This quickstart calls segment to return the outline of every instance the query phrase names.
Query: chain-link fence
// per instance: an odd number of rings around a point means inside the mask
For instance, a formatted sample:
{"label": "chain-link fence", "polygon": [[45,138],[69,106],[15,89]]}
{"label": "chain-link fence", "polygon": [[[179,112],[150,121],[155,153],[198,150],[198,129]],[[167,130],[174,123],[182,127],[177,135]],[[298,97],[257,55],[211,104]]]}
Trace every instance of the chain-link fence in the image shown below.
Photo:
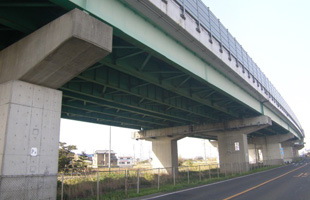
{"label": "chain-link fence", "polygon": [[174,168],[138,169],[115,169],[112,171],[101,171],[77,173],[77,172],[59,174],[58,179],[57,199],[64,200],[71,199],[86,198],[99,199],[108,198],[113,193],[115,199],[115,193],[119,194],[119,200],[128,197],[128,193],[131,192],[139,193],[146,188],[152,189],[154,191],[159,190],[167,186],[173,186],[197,183],[209,180],[223,178],[238,175],[244,172],[277,164],[284,164],[275,160],[262,163],[251,164],[245,163],[223,163],[219,166],[218,164],[201,165],[185,166],[181,166]]}
{"label": "chain-link fence", "polygon": [[10,200],[15,199],[13,200],[28,199],[36,200],[47,199],[56,199],[56,190],[57,190],[55,182],[57,178],[57,175],[28,175],[24,176],[20,175],[16,175],[12,176],[0,176],[0,200]]}

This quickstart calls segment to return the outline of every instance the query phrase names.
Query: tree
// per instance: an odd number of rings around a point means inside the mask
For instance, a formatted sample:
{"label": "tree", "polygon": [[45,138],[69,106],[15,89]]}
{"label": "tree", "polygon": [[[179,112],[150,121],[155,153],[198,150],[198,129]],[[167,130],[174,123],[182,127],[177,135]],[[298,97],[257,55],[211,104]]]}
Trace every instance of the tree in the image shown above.
{"label": "tree", "polygon": [[79,160],[81,160],[82,166],[83,168],[87,168],[87,163],[85,162],[89,159],[88,158],[87,154],[83,151],[81,155],[79,156]]}
{"label": "tree", "polygon": [[59,142],[59,154],[58,167],[58,171],[64,171],[66,167],[67,168],[74,157],[74,153],[71,151],[76,150],[77,150],[77,147],[74,145],[68,145],[64,142]]}
{"label": "tree", "polygon": [[85,171],[86,168],[87,170],[87,165],[86,160],[87,162],[88,158],[87,154],[83,151],[81,155],[78,156],[78,159],[73,162],[74,169],[75,167],[77,170],[83,172],[81,171]]}

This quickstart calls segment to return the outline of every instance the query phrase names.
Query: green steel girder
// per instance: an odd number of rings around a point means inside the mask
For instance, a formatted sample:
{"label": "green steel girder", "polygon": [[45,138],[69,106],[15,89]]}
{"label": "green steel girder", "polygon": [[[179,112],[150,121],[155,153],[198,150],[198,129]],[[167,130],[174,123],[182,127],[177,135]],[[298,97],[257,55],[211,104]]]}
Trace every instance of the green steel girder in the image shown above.
{"label": "green steel girder", "polygon": [[1,1],[0,3],[0,7],[55,7],[58,5],[48,2],[49,1],[45,2],[33,1],[27,2],[29,1],[24,2],[26,1],[18,1],[20,2],[16,1],[15,2],[9,1]]}
{"label": "green steel girder", "polygon": [[[156,123],[153,128],[168,127],[175,125],[184,125],[186,124],[179,121],[172,120],[168,119],[146,112],[143,113],[139,111],[134,109],[130,109],[110,103],[105,103],[100,100],[93,98],[86,96],[88,97],[86,97],[82,95],[78,95],[70,92],[64,91],[64,98],[75,98],[76,100],[94,104],[99,106],[100,108],[98,110],[103,107],[104,107],[104,111],[106,114],[115,113],[119,114],[121,116],[133,117],[139,121],[143,122],[143,120],[147,121],[148,123],[153,122],[151,123],[155,122]],[[162,125],[157,125],[157,124],[161,124]],[[89,100],[84,100],[87,99]]]}
{"label": "green steel girder", "polygon": [[206,109],[204,105],[200,104],[204,108],[194,109],[190,109],[191,105],[196,105],[197,103],[183,97],[177,98],[169,98],[174,94],[162,88],[152,85],[148,84],[143,87],[134,87],[137,85],[145,84],[144,82],[135,78],[122,73],[113,69],[105,67],[101,67],[93,70],[84,72],[80,74],[77,78],[90,82],[119,91],[142,98],[161,105],[166,106],[172,107],[183,111],[191,113],[203,118],[207,118],[213,120],[219,120],[210,114],[210,110]]}
{"label": "green steel girder", "polygon": [[62,7],[64,9],[68,11],[73,9],[77,7],[75,4],[67,0],[48,0],[51,2]]}
{"label": "green steel girder", "polygon": [[132,96],[127,96],[125,97],[117,95],[118,96],[112,95],[103,95],[101,91],[102,91],[102,86],[91,83],[71,83],[73,82],[66,84],[60,89],[73,92],[82,95],[88,95],[88,96],[104,100],[108,102],[114,103],[120,106],[126,106],[133,109],[138,109],[144,112],[149,112],[160,115],[164,117],[165,115],[168,119],[170,118],[176,120],[180,120],[184,122],[193,123],[198,123],[192,118],[187,118],[182,115],[179,115],[175,113],[171,112],[165,112],[163,107],[156,106],[140,105],[138,103],[140,99],[138,97]]}
{"label": "green steel girder", "polygon": [[24,33],[29,33],[37,29],[38,28],[36,24],[34,23],[35,21],[31,15],[30,13],[24,11],[23,8],[17,8],[19,9],[14,8],[0,7],[0,24],[5,25],[5,26],[21,32]]}
{"label": "green steel girder", "polygon": [[175,117],[167,115],[162,115],[164,114],[160,113],[159,114],[155,112],[149,111],[145,109],[144,110],[139,108],[128,106],[130,105],[123,105],[116,103],[112,101],[107,101],[102,97],[100,97],[90,94],[91,93],[79,92],[76,90],[71,90],[63,88],[62,89],[64,97],[66,97],[76,99],[83,101],[89,101],[95,103],[99,105],[103,105],[106,107],[115,108],[113,109],[118,109],[132,113],[148,116],[155,119],[164,120],[172,124],[182,125],[194,123],[191,121],[187,121],[183,119],[181,120],[175,118]]}
{"label": "green steel girder", "polygon": [[[159,127],[164,126],[168,126],[170,125],[162,120],[155,120],[149,117],[146,117],[143,115],[134,114],[117,109],[116,108],[112,109],[113,108],[102,106],[104,105],[93,104],[87,101],[87,102],[74,99],[69,99],[71,100],[63,100],[62,106],[65,107],[83,110],[87,112],[94,113],[104,114],[108,116],[116,118],[116,117],[125,119],[129,120],[133,120],[133,119],[140,123],[152,124],[153,126],[151,127],[157,126]],[[76,100],[73,103],[72,100]]]}
{"label": "green steel girder", "polygon": [[[129,37],[125,34],[116,30],[114,32],[115,35],[114,42],[116,42],[123,39],[129,41],[134,45],[145,51],[146,56],[151,55],[159,61],[156,62],[149,62],[148,68],[153,69],[149,71],[155,72],[158,76],[157,77],[152,74],[148,74],[148,70],[140,71],[138,70],[139,68],[136,63],[140,62],[138,56],[134,57],[134,62],[129,62],[127,59],[125,63],[121,61],[117,62],[112,58],[106,58],[100,62],[102,63],[106,62],[110,67],[114,67],[117,69],[136,77],[143,77],[147,81],[151,82],[153,84],[163,87],[180,94],[182,96],[193,99],[197,102],[202,103],[208,106],[221,111],[235,118],[239,118],[238,114],[232,110],[228,108],[223,108],[210,100],[205,98],[198,95],[192,94],[191,87],[197,87],[196,85],[192,85],[189,87],[176,88],[178,84],[171,84],[171,82],[163,82],[162,77],[167,70],[163,71],[161,67],[159,67],[163,64],[158,64],[158,62],[163,63],[170,69],[174,69],[171,71],[178,73],[190,75],[189,72],[179,71],[183,67],[175,66],[175,63],[171,63],[168,59],[150,50],[138,42]],[[213,90],[217,90],[212,86],[208,85],[206,82],[202,83],[202,82],[193,78],[196,84],[202,85],[206,88],[210,88]],[[127,47],[131,44],[127,43]],[[218,91],[219,94],[223,92]],[[114,54],[118,52],[113,52]],[[144,57],[140,59],[145,59]]]}
{"label": "green steel girder", "polygon": [[165,81],[164,82],[159,79],[144,72],[139,72],[141,71],[134,70],[134,67],[130,66],[125,63],[121,63],[117,62],[117,64],[113,64],[113,63],[114,62],[105,60],[101,61],[101,63],[103,63],[110,67],[123,72],[130,75],[141,79],[152,84],[166,89],[172,91],[177,94],[192,100],[198,103],[203,104],[216,110],[218,110],[227,114],[235,118],[240,118],[237,114],[230,111],[217,105],[217,104],[213,102],[209,99],[204,99],[199,96],[195,94],[192,94],[190,90],[183,90],[182,88],[178,88],[174,86],[169,82]]}
{"label": "green steel girder", "polygon": [[141,51],[135,52],[128,55],[129,54],[116,58],[116,60],[121,60],[133,57],[140,54],[144,53],[144,52],[142,49]]}
{"label": "green steel girder", "polygon": [[[68,11],[62,8],[58,5],[50,1],[46,0],[5,0],[0,2],[0,38],[6,38],[0,41],[0,50],[7,47],[17,41],[24,37],[28,34],[34,31],[50,22]],[[63,4],[66,1],[61,0]]]}
{"label": "green steel girder", "polygon": [[113,49],[138,49],[138,47],[132,46],[115,46],[114,44]]}
{"label": "green steel girder", "polygon": [[151,58],[151,54],[149,54],[144,61],[141,66],[140,65],[139,71],[142,71],[150,59]]}
{"label": "green steel girder", "polygon": [[89,110],[79,108],[69,107],[65,105],[63,105],[62,109],[62,113],[68,113],[71,115],[75,115],[82,116],[94,119],[99,120],[116,123],[123,123],[128,125],[135,126],[144,127],[148,129],[155,127],[149,124],[145,122],[143,124],[138,122],[138,121],[132,119],[128,119],[122,118],[122,120],[117,120],[116,117],[112,117],[98,112],[89,112]]}

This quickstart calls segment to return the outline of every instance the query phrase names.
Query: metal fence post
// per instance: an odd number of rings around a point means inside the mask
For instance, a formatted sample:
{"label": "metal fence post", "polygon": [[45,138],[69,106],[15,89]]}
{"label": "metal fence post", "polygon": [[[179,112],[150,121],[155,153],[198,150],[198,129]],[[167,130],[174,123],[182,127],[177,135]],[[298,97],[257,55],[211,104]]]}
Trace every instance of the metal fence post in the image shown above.
{"label": "metal fence post", "polygon": [[160,168],[158,168],[158,190],[160,190]]}
{"label": "metal fence post", "polygon": [[211,174],[210,169],[211,171],[211,166],[209,164],[208,166],[209,170],[208,168],[209,178],[210,179],[211,178]]}
{"label": "metal fence post", "polygon": [[[225,168],[224,166],[225,170],[225,177],[227,177],[227,164],[225,162]],[[224,164],[223,163],[223,165],[224,165]]]}
{"label": "metal fence post", "polygon": [[97,170],[97,200],[99,200],[99,167]]}
{"label": "metal fence post", "polygon": [[189,183],[189,167],[187,167],[187,173],[188,185]]}
{"label": "metal fence post", "polygon": [[173,179],[174,187],[176,184],[176,177],[175,170],[176,172],[175,167],[171,168],[173,169]]}
{"label": "metal fence post", "polygon": [[201,183],[201,173],[200,164],[199,167],[199,180]]}
{"label": "metal fence post", "polygon": [[127,198],[128,192],[128,172],[129,171],[125,170],[125,194]]}
{"label": "metal fence post", "polygon": [[64,173],[62,173],[62,178],[61,191],[61,200],[63,200],[64,192]]}
{"label": "metal fence post", "polygon": [[139,178],[140,174],[139,169],[137,171],[137,194],[139,194],[139,186],[140,182]]}

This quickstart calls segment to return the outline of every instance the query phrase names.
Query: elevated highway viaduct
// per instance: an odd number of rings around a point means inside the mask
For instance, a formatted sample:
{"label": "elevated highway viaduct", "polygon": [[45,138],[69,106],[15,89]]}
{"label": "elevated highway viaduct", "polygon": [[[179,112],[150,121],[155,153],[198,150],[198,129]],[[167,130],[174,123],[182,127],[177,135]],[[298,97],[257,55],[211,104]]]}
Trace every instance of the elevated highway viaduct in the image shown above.
{"label": "elevated highway viaduct", "polygon": [[292,110],[266,77],[228,31],[201,1],[173,0],[55,0],[0,1],[0,130],[0,193],[2,199],[56,199],[57,166],[60,118],[138,129],[135,138],[151,140],[153,145],[154,159],[153,166],[166,168],[177,167],[177,140],[184,137],[204,138],[218,141],[221,170],[232,171],[237,170],[231,163],[238,163],[239,169],[246,172],[249,168],[249,151],[255,158],[259,149],[263,154],[263,162],[274,164],[283,162],[283,151],[285,160],[292,160],[298,149],[303,147],[304,132]]}

